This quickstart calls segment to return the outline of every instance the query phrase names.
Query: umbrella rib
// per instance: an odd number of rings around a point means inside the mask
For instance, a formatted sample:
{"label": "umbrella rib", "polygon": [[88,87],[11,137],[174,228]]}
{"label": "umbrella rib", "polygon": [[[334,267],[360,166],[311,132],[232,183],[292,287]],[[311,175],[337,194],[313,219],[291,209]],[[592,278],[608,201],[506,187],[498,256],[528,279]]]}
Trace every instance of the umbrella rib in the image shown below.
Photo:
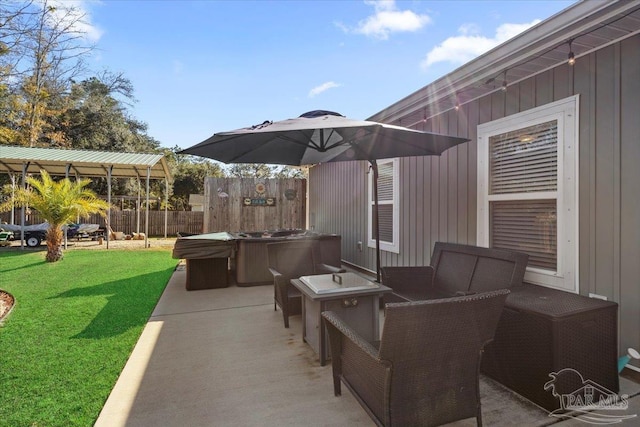
{"label": "umbrella rib", "polygon": [[310,140],[306,143],[300,141],[294,138],[285,135],[281,135],[280,138],[288,141],[294,144],[306,147],[310,147],[320,152],[328,151],[333,148],[341,145],[345,143],[343,140],[330,146],[324,146],[316,144],[314,141]]}

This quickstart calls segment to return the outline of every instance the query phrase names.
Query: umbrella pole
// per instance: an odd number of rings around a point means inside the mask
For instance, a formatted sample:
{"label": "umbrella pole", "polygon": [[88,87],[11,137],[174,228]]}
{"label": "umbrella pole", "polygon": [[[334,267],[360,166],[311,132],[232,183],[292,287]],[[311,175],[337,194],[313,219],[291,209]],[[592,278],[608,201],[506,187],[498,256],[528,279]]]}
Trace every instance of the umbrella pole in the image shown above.
{"label": "umbrella pole", "polygon": [[378,168],[377,163],[375,159],[369,161],[373,172],[373,182],[374,204],[375,208],[374,223],[374,234],[376,242],[376,282],[380,283],[380,256],[379,221],[378,196]]}

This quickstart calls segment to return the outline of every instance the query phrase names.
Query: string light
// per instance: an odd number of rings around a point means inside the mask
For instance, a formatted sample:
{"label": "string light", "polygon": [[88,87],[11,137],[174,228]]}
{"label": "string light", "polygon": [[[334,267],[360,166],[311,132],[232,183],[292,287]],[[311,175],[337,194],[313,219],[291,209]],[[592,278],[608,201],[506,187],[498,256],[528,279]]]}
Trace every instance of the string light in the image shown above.
{"label": "string light", "polygon": [[575,64],[575,56],[573,52],[571,47],[573,39],[572,39],[568,41],[569,45],[568,63],[571,67],[572,66]]}
{"label": "string light", "polygon": [[[597,27],[588,30],[575,36],[568,41],[564,41],[554,46],[547,50],[516,64],[511,66],[512,69],[530,62],[560,47],[565,43],[569,43],[569,50],[567,62],[570,66],[574,65],[576,60],[574,52],[572,50],[572,42],[576,39],[593,33],[603,28],[608,27],[636,12],[638,9],[634,9],[622,15],[621,15],[614,20],[604,23]],[[500,89],[503,92],[507,92],[508,88],[508,84],[506,74],[508,70],[504,70],[495,74],[483,82],[477,84],[468,88],[462,89],[463,94],[467,90],[484,86],[493,85],[493,89],[495,90],[499,74],[503,74],[503,80]],[[454,107],[455,111],[459,111],[460,105],[458,98],[459,91],[455,93],[456,97]],[[424,118],[407,127],[412,127],[418,124],[427,122],[426,114]]]}

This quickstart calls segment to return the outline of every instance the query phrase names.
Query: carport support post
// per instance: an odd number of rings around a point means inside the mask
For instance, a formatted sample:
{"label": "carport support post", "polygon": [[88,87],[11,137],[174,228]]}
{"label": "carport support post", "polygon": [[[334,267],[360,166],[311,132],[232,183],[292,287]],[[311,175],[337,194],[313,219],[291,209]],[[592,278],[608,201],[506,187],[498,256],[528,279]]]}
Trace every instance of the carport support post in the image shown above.
{"label": "carport support post", "polygon": [[107,228],[106,233],[107,231],[106,246],[109,250],[109,246],[111,231],[111,189],[112,171],[113,167],[111,164],[107,169],[107,179],[108,189],[107,200],[108,204],[107,215]]}
{"label": "carport support post", "polygon": [[137,196],[136,217],[136,233],[140,234],[140,219],[141,197],[141,187],[140,176],[138,175],[137,179],[138,189]]}
{"label": "carport support post", "polygon": [[168,218],[168,200],[169,186],[169,182],[167,178],[165,176],[165,208],[164,229],[164,236],[165,240],[167,238]]}
{"label": "carport support post", "polygon": [[[68,240],[67,236],[68,224],[63,225],[64,241],[64,248],[66,251],[68,244]],[[69,174],[71,166],[71,164],[67,164],[65,168],[65,179],[69,179]]]}
{"label": "carport support post", "polygon": [[150,184],[150,180],[151,168],[147,166],[146,188],[146,199],[145,222],[145,248],[149,248],[148,241],[149,218],[149,200]]}
{"label": "carport support post", "polygon": [[[24,250],[25,239],[25,235],[24,230],[26,218],[26,207],[23,205],[21,208],[21,250]],[[27,185],[26,182],[26,178],[27,172],[30,162],[23,162],[22,179],[22,189],[26,189]]]}
{"label": "carport support post", "polygon": [[10,222],[11,224],[15,224],[15,208],[13,204],[15,200],[16,175],[12,173],[11,172],[10,176],[12,188],[11,201],[12,199],[12,208],[10,214]]}

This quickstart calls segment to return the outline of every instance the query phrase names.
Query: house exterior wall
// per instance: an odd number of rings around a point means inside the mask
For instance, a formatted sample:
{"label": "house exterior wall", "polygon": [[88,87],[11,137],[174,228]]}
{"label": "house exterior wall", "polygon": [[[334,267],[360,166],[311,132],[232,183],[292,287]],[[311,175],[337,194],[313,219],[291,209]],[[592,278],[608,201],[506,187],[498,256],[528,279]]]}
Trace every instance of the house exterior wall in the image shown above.
{"label": "house exterior wall", "polygon": [[[640,57],[640,33],[577,59],[574,67],[564,64],[512,85],[504,93],[500,90],[451,110],[436,115],[416,127],[428,131],[469,138],[470,142],[446,151],[441,157],[400,158],[400,250],[398,254],[382,251],[380,265],[428,265],[435,241],[476,244],[477,176],[477,129],[478,125],[579,94],[579,293],[586,295],[594,293],[619,303],[620,349],[640,348]],[[310,225],[319,231],[341,234],[343,259],[347,262],[375,271],[375,250],[367,247],[367,162],[347,162],[321,165],[310,169],[309,188]],[[358,241],[363,241],[363,252],[358,251]],[[414,110],[406,115],[415,117],[420,111]]]}

